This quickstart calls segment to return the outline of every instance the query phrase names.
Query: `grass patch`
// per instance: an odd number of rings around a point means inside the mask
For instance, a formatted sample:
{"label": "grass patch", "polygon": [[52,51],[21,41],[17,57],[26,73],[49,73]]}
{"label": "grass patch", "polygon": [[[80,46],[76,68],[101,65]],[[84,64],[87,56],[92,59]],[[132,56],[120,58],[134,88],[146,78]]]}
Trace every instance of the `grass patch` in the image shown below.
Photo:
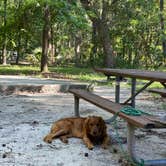
{"label": "grass patch", "polygon": [[[76,79],[82,81],[86,81],[90,82],[95,80],[99,80],[106,79],[106,77],[101,74],[96,73],[92,68],[86,68],[68,67],[49,67],[49,71],[52,72],[54,72],[58,74],[61,74],[67,77],[72,79]],[[36,66],[18,65],[5,65],[7,66],[0,65],[0,75],[30,75],[41,76],[40,69],[41,68]]]}
{"label": "grass patch", "polygon": [[49,71],[52,72],[68,74],[73,75],[78,75],[89,74],[94,73],[93,69],[91,68],[85,68],[71,67],[49,67]]}
{"label": "grass patch", "polygon": [[[97,73],[91,68],[80,68],[71,66],[69,67],[63,67],[59,66],[57,67],[49,67],[49,71],[52,72],[54,72],[58,74],[61,74],[67,77],[67,78],[76,79],[76,80],[90,82],[95,80],[100,81],[108,79],[102,74],[98,73]],[[40,67],[36,66],[18,65],[5,65],[7,66],[0,65],[0,74],[3,75],[34,75],[41,78]],[[164,87],[160,84],[161,83],[155,82],[148,88],[160,88]],[[144,86],[142,85],[148,81],[141,80],[137,80],[137,88],[142,88],[140,87]],[[123,83],[122,82],[121,87],[130,87],[131,82],[129,81],[127,83]],[[107,85],[112,86],[112,82],[115,83],[114,82],[116,81],[111,81],[111,82],[107,83],[97,83],[103,85]]]}
{"label": "grass patch", "polygon": [[62,74],[70,78],[75,79],[82,81],[86,81],[90,82],[95,80],[99,80],[106,79],[106,77],[101,74],[97,73],[91,68],[86,68],[70,67],[49,67],[49,71],[54,72],[60,74]]}
{"label": "grass patch", "polygon": [[16,65],[5,65],[7,66],[0,65],[0,74],[3,75],[39,75],[40,73],[39,67],[30,66]]}
{"label": "grass patch", "polygon": [[[137,79],[137,88],[141,88],[146,84],[149,82],[149,81]],[[157,88],[163,88],[163,84],[162,86],[159,82],[153,82],[148,88],[152,89]],[[128,84],[131,85],[131,81],[129,81]]]}

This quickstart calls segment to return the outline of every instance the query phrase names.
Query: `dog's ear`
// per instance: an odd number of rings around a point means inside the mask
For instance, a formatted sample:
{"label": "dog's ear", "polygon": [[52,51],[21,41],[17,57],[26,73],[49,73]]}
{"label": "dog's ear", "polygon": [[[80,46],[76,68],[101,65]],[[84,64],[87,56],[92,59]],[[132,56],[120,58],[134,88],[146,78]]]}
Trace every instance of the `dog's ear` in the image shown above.
{"label": "dog's ear", "polygon": [[100,124],[100,131],[102,131],[103,135],[106,131],[106,125],[104,120],[100,117],[100,122],[99,120]]}
{"label": "dog's ear", "polygon": [[88,133],[89,129],[89,124],[90,116],[86,118],[84,124],[83,128],[84,132],[84,133]]}
{"label": "dog's ear", "polygon": [[85,124],[84,122],[85,126],[88,126],[90,118],[90,116],[88,116],[85,120]]}

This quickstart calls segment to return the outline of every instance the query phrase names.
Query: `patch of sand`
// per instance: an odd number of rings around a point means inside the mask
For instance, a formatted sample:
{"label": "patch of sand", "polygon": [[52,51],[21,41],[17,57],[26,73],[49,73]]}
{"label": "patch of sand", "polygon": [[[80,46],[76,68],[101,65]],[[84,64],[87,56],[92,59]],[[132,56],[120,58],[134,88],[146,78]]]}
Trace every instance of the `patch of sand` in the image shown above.
{"label": "patch of sand", "polygon": [[[0,95],[0,165],[3,166],[118,166],[123,165],[119,159],[121,155],[118,144],[113,144],[106,151],[97,146],[91,151],[86,148],[82,141],[83,140],[73,138],[69,139],[69,144],[66,145],[58,140],[56,140],[50,145],[43,142],[43,137],[48,133],[53,122],[61,118],[74,116],[74,105],[73,96],[68,93],[54,93],[56,94],[35,93],[31,94],[27,93],[19,93],[21,94],[5,95]],[[158,130],[148,130],[138,129],[136,133],[136,139],[137,143],[136,150],[139,157],[145,159],[166,158],[166,129]],[[162,106],[165,101],[153,98],[146,93],[142,93],[140,97],[137,100],[137,106],[146,111],[152,112],[155,114],[165,115],[165,111]],[[102,116],[105,120],[112,116],[112,115],[91,104],[81,100],[80,103],[80,112],[81,116],[95,115]],[[100,95],[112,99],[114,98],[114,90],[104,86],[100,87],[95,87],[95,92]],[[121,137],[126,138],[126,123],[122,120],[118,119],[118,130]],[[111,125],[107,125],[109,135],[116,135],[114,127]],[[129,94],[129,89],[122,89],[122,94],[121,101]],[[124,149],[126,149],[126,144],[123,144]],[[117,149],[118,153],[114,150]]]}

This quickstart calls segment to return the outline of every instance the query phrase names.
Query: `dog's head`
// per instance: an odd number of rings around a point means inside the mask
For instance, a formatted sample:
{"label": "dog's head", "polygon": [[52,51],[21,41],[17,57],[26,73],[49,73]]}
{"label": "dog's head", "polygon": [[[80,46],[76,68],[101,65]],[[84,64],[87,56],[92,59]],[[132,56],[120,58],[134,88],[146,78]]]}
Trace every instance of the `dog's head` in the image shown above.
{"label": "dog's head", "polygon": [[106,132],[106,126],[104,121],[101,117],[95,116],[92,116],[88,117],[85,121],[85,127],[86,133],[92,135],[90,136],[96,137],[104,135]]}

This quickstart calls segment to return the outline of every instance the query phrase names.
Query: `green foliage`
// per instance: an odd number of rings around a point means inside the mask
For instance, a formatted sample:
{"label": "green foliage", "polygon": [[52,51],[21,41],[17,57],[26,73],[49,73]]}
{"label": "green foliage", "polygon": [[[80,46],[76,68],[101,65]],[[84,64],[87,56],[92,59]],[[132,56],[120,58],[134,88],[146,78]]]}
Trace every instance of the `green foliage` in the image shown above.
{"label": "green foliage", "polygon": [[110,29],[111,30],[112,38],[114,38],[115,45],[115,49],[118,53],[117,63],[121,67],[127,63],[131,67],[136,68],[140,66],[146,68],[156,67],[163,62],[163,57],[162,53],[161,44],[159,37],[160,28],[159,5],[156,1],[125,1],[118,4],[114,9],[117,14],[114,16],[114,20],[116,26]]}
{"label": "green foliage", "polygon": [[34,49],[32,53],[33,54],[28,54],[25,56],[25,60],[29,63],[33,65],[39,65],[41,61],[41,57],[42,51],[40,47],[35,49]]}
{"label": "green foliage", "polygon": [[50,67],[50,69],[48,69],[52,72],[54,72],[65,75],[68,77],[73,78],[71,79],[76,79],[82,81],[88,81],[90,82],[96,80],[102,80],[106,78],[103,75],[99,74],[96,73],[93,69],[89,68],[81,68],[70,66],[72,67],[66,67],[62,66],[64,67]]}
{"label": "green foliage", "polygon": [[[161,30],[160,20],[161,16],[166,19],[166,12],[161,12],[159,6],[159,2],[154,0],[139,0],[115,1],[107,0],[103,1],[99,0],[93,0],[88,3],[91,5],[88,11],[85,10],[79,1],[57,0],[26,0],[22,1],[18,0],[13,0],[7,1],[7,24],[5,28],[3,19],[4,13],[4,9],[3,0],[0,0],[0,49],[1,51],[4,41],[4,32],[7,32],[7,51],[20,51],[20,57],[22,60],[26,60],[34,64],[40,64],[41,53],[36,53],[36,49],[42,46],[42,32],[44,24],[43,16],[45,3],[49,5],[51,14],[50,24],[52,29],[51,39],[50,40],[54,46],[54,57],[55,61],[51,63],[51,53],[48,58],[50,63],[57,65],[58,64],[66,64],[78,62],[80,66],[87,66],[91,64],[92,59],[95,65],[102,66],[103,58],[104,57],[103,48],[98,37],[98,33],[95,43],[96,51],[97,52],[93,53],[92,35],[93,31],[92,27],[92,23],[89,18],[97,19],[105,16],[105,21],[109,27],[109,35],[114,52],[116,52],[116,67],[125,68],[140,68],[157,69],[160,64],[164,66],[166,61],[162,50],[162,41],[165,40],[165,34],[166,30]],[[104,2],[107,4],[104,12],[102,16]]]}

